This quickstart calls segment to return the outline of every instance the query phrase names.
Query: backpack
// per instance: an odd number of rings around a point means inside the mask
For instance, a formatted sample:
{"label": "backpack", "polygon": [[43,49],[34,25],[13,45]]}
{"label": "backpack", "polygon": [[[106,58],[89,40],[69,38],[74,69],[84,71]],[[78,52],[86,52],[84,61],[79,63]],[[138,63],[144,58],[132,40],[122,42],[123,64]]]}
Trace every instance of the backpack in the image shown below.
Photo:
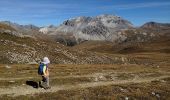
{"label": "backpack", "polygon": [[44,75],[43,74],[44,67],[45,65],[41,63],[39,66],[38,70],[38,74],[40,75]]}

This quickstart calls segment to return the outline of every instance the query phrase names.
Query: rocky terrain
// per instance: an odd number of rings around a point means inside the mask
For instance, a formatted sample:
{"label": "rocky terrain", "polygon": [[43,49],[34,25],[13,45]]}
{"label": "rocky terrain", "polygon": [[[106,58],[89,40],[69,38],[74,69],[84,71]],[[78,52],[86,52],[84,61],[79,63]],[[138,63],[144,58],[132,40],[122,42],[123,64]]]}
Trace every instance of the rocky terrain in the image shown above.
{"label": "rocky terrain", "polygon": [[98,15],[100,16],[92,17],[83,17],[85,16],[70,19],[63,22],[64,23],[57,27],[45,27],[40,29],[40,32],[42,32],[45,34],[53,35],[56,36],[56,40],[57,40],[60,42],[67,42],[64,44],[66,44],[70,45],[69,43],[71,42],[72,43],[71,45],[73,45],[83,42],[81,41],[90,40],[110,41],[114,42],[117,40],[124,40],[125,37],[120,34],[117,33],[120,31],[126,29],[133,28],[133,25],[128,21],[118,16],[110,15]]}

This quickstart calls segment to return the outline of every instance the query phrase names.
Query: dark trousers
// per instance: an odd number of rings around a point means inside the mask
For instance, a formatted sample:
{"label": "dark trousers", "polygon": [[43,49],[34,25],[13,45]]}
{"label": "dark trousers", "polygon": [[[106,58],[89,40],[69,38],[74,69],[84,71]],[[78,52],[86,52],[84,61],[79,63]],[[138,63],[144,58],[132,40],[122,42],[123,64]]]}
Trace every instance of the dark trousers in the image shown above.
{"label": "dark trousers", "polygon": [[46,86],[49,87],[49,76],[47,77],[42,76],[42,82],[45,83]]}

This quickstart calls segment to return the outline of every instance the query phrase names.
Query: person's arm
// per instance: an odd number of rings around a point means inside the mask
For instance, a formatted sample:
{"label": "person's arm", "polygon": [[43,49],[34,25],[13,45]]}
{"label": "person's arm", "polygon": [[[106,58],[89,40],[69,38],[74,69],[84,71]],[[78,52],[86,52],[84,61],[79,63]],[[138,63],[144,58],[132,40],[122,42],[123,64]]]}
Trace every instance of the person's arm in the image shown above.
{"label": "person's arm", "polygon": [[46,71],[46,76],[49,76],[49,70],[47,66]]}
{"label": "person's arm", "polygon": [[43,75],[46,76],[46,71],[47,67],[45,66],[44,65],[43,71]]}

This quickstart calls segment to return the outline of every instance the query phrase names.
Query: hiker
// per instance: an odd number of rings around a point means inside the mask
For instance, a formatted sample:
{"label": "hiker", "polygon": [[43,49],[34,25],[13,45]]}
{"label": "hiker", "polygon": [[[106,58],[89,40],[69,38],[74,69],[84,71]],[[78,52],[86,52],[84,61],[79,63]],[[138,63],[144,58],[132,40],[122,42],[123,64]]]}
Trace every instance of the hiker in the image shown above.
{"label": "hiker", "polygon": [[49,68],[48,68],[50,63],[50,59],[49,61],[48,57],[44,57],[42,62],[40,64],[38,70],[38,74],[42,76],[42,81],[39,82],[39,86],[45,89],[49,89],[50,88],[49,81]]}

